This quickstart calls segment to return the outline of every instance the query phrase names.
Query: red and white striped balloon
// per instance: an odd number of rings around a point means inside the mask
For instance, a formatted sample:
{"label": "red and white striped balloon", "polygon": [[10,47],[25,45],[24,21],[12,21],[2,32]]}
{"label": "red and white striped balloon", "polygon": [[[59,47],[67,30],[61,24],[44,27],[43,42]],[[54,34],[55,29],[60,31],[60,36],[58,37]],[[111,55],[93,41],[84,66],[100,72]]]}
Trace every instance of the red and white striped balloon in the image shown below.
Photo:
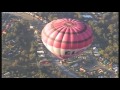
{"label": "red and white striped balloon", "polygon": [[74,19],[70,19],[65,18],[61,19],[54,20],[47,24],[43,29],[41,35],[42,41],[43,43],[49,51],[50,51],[58,57],[62,59],[65,59],[79,54],[85,50],[86,48],[90,46],[93,41],[93,34],[91,29],[90,26],[84,23]]}

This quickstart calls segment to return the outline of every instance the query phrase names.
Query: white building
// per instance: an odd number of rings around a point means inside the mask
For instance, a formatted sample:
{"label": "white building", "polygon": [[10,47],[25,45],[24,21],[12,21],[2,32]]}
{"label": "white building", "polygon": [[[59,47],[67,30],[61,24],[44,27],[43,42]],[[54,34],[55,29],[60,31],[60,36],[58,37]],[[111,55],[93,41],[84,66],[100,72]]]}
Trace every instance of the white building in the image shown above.
{"label": "white building", "polygon": [[40,54],[45,52],[43,51],[37,51],[37,53],[41,53]]}
{"label": "white building", "polygon": [[35,27],[31,26],[30,25],[30,29],[33,29]]}
{"label": "white building", "polygon": [[95,56],[100,56],[100,54],[98,53],[94,53]]}
{"label": "white building", "polygon": [[45,57],[45,55],[41,54],[43,55],[37,55],[40,57]]}
{"label": "white building", "polygon": [[90,15],[81,15],[85,18],[92,18],[92,16]]}

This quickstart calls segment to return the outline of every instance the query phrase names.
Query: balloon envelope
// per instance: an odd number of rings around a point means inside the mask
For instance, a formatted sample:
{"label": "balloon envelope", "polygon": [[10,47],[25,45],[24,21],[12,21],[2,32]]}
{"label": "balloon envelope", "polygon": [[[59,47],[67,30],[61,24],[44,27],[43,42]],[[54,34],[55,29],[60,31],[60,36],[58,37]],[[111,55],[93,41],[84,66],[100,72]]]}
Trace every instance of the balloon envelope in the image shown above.
{"label": "balloon envelope", "polygon": [[90,46],[93,41],[93,34],[90,26],[84,23],[74,19],[70,19],[62,18],[64,19],[60,19],[54,20],[47,24],[43,29],[41,35],[42,41],[43,43],[49,51],[51,51],[53,54],[62,59],[65,59],[79,54],[85,50],[86,48]]}

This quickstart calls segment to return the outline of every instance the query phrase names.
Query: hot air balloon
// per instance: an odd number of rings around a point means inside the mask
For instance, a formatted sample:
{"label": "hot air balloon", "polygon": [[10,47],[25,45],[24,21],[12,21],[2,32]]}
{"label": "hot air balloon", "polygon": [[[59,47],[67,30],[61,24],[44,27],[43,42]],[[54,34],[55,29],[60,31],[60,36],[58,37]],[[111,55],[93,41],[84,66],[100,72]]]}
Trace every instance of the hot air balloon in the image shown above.
{"label": "hot air balloon", "polygon": [[49,51],[53,53],[55,55],[62,60],[62,59],[66,59],[79,54],[81,53],[89,47],[93,41],[93,35],[92,30],[90,26],[83,22],[81,22],[78,20],[67,18],[69,19],[65,18],[62,18],[64,19],[60,19],[54,20],[52,21],[47,24],[46,25],[43,29],[41,34],[41,38],[43,43]]}

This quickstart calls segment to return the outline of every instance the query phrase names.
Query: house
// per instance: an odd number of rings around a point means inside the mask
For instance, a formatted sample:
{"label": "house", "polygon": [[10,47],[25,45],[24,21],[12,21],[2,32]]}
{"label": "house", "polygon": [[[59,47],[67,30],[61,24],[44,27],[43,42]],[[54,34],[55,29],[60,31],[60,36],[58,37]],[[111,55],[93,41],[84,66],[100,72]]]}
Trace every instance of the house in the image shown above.
{"label": "house", "polygon": [[44,51],[37,51],[37,53],[44,53]]}
{"label": "house", "polygon": [[50,66],[51,65],[50,61],[46,60],[43,60],[38,63],[45,66]]}
{"label": "house", "polygon": [[94,18],[90,15],[81,15],[85,18]]}
{"label": "house", "polygon": [[95,56],[100,56],[100,54],[98,53],[94,53]]}
{"label": "house", "polygon": [[86,70],[82,68],[80,68],[81,73],[82,72],[86,72]]}
{"label": "house", "polygon": [[45,57],[45,55],[43,53],[42,55],[38,55],[38,57]]}
{"label": "house", "polygon": [[43,43],[38,43],[39,45],[43,45]]}
{"label": "house", "polygon": [[38,34],[38,31],[36,30],[35,29],[34,34]]}
{"label": "house", "polygon": [[35,27],[31,26],[30,25],[30,29],[33,29]]}
{"label": "house", "polygon": [[93,47],[93,54],[96,56],[100,56],[98,49],[95,47]]}
{"label": "house", "polygon": [[5,29],[3,32],[2,30],[2,34],[6,34],[6,33]]}

